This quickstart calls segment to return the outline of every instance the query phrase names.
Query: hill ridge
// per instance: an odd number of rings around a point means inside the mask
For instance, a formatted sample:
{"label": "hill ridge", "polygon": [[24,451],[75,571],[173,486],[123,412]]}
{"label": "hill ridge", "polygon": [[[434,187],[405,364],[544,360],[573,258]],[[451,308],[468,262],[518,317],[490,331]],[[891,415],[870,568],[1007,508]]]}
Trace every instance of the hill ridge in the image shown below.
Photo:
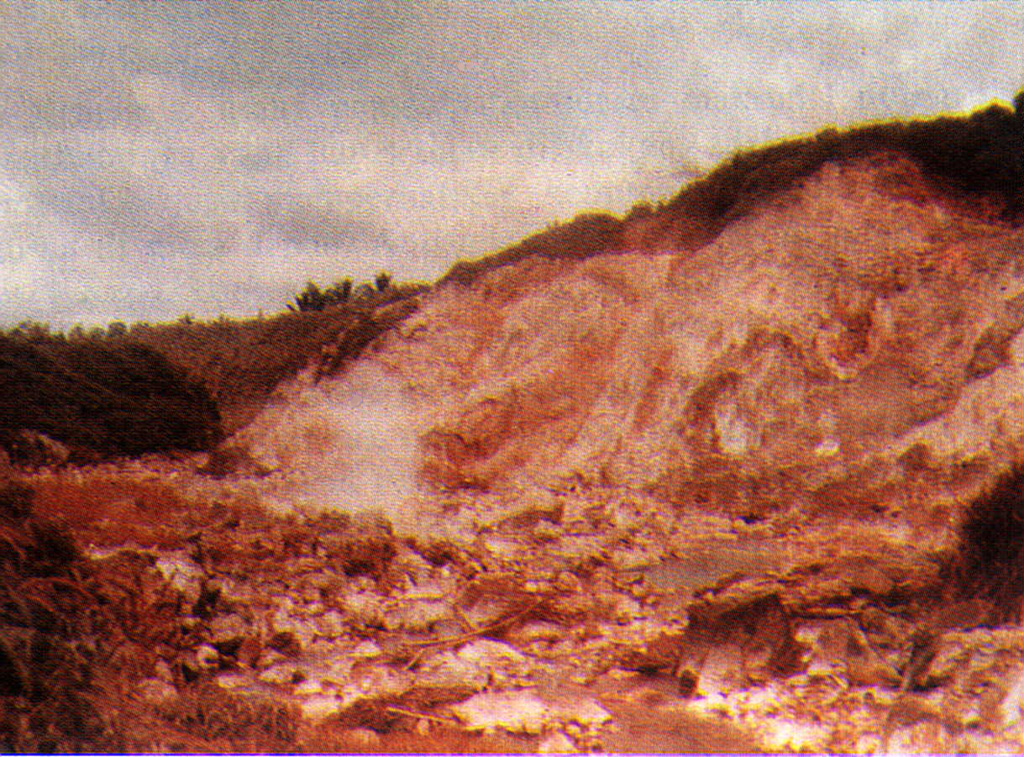
{"label": "hill ridge", "polygon": [[545,257],[582,257],[650,243],[695,249],[713,240],[727,224],[814,173],[826,162],[848,160],[883,152],[901,153],[917,161],[928,176],[953,191],[992,196],[1001,207],[998,215],[1017,226],[1024,220],[1024,115],[1020,109],[1024,99],[1023,89],[1014,108],[996,101],[966,114],[871,122],[842,129],[830,126],[806,135],[785,138],[738,151],[707,173],[683,186],[673,197],[655,206],[640,202],[620,217],[605,212],[587,212],[475,260],[457,262],[436,282],[438,287],[471,282],[483,272],[536,254]]}

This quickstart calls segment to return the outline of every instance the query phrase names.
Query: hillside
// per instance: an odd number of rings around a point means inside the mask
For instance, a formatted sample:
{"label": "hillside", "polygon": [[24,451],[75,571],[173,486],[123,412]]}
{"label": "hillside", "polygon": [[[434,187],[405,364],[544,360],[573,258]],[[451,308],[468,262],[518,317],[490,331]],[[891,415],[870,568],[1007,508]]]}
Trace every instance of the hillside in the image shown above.
{"label": "hillside", "polygon": [[[619,558],[610,541],[608,564],[700,554],[709,571],[701,584],[691,566],[667,569],[701,598],[691,606],[676,665],[682,691],[785,749],[952,748],[958,733],[891,720],[904,705],[967,712],[967,691],[896,695],[887,720],[847,733],[832,714],[806,743],[767,723],[758,695],[785,701],[796,712],[811,706],[814,687],[792,673],[814,669],[783,656],[850,632],[847,650],[862,648],[873,673],[847,659],[841,705],[868,722],[860,686],[930,690],[909,662],[918,654],[969,654],[953,634],[1021,618],[1020,468],[1024,464],[1024,228],[1021,226],[1020,116],[999,105],[961,118],[829,132],[741,155],[656,209],[634,211],[623,219],[590,215],[525,241],[493,257],[455,266],[418,309],[336,377],[303,375],[232,441],[283,475],[279,500],[302,512],[384,512],[401,534],[475,544],[512,571],[573,554],[602,520],[636,550],[641,536],[621,523],[632,502],[682,521],[720,516],[735,525],[722,531],[691,523],[658,556]],[[763,641],[772,671],[752,672],[741,632],[759,635],[780,623],[794,636]],[[583,500],[602,513],[587,527],[569,518]],[[1020,653],[1018,630],[998,641],[1001,661]],[[822,631],[820,617],[847,618],[859,631]],[[886,642],[874,624],[903,628]],[[831,588],[807,589],[825,569]],[[871,748],[866,735],[872,726],[885,732]]]}
{"label": "hillside", "polygon": [[[334,381],[296,385],[293,401],[270,409],[244,436],[271,466],[313,465],[322,480],[321,459],[336,441],[341,462],[360,442],[323,416],[375,415],[393,447],[394,474],[414,485],[487,489],[521,485],[603,485],[649,492],[680,505],[707,504],[744,515],[784,509],[905,509],[926,519],[924,508],[945,514],[1022,455],[1021,342],[1024,312],[1021,254],[1024,238],[1014,206],[1018,195],[985,187],[953,188],[904,151],[881,149],[852,158],[823,161],[817,171],[767,194],[698,249],[668,247],[665,240],[606,250],[591,248],[593,219],[583,219],[574,254],[560,229],[527,245],[557,244],[561,254],[514,255],[451,273],[425,301],[419,312],[384,337],[364,359]],[[656,214],[618,223],[617,238],[675,224],[685,192]],[[876,144],[854,131],[849,142]]]}
{"label": "hillside", "polygon": [[[61,462],[69,456],[80,462],[94,461],[101,456],[133,456],[152,451],[209,449],[222,438],[219,413],[204,388],[184,375],[156,351],[134,344],[42,336],[0,335],[0,452],[6,450],[14,460],[31,464]],[[44,447],[54,448],[48,456]]]}
{"label": "hillside", "polygon": [[371,341],[415,310],[425,285],[402,283],[378,291],[365,284],[359,295],[327,307],[240,320],[224,318],[205,323],[186,317],[168,324],[112,324],[109,330],[74,328],[70,334],[52,333],[46,325],[25,323],[0,336],[0,450],[16,461],[31,465],[59,464],[69,459],[81,462],[177,450],[211,450],[224,438],[248,423],[266,403],[279,383],[319,360],[333,370],[356,357]]}
{"label": "hillside", "polygon": [[623,217],[589,213],[478,261],[458,263],[437,285],[378,308],[293,314],[243,327],[177,324],[129,332],[230,411],[235,432],[215,450],[68,468],[0,469],[0,727],[3,750],[251,751],[1011,753],[1024,750],[1024,548],[1024,231],[1020,95],[1016,111],[997,104],[968,115],[830,131],[742,152],[658,207],[638,206]]}
{"label": "hillside", "polygon": [[320,310],[281,313],[272,316],[242,320],[224,319],[208,322],[181,321],[171,324],[134,324],[127,333],[128,341],[157,351],[191,379],[202,384],[217,404],[225,433],[230,434],[248,423],[263,406],[278,384],[321,357],[321,350],[330,344],[332,359],[339,363],[357,356],[366,345],[415,309],[424,286],[403,283],[378,293]]}

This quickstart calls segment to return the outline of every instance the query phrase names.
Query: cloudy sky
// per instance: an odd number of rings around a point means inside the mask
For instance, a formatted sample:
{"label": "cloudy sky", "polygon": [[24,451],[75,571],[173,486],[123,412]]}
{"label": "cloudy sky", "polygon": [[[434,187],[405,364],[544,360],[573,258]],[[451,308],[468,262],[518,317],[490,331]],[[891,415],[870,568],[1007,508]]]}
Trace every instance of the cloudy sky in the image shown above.
{"label": "cloudy sky", "polygon": [[737,148],[833,124],[972,108],[993,98],[1009,99],[1024,83],[1024,4],[520,2],[155,3],[0,2],[0,326],[32,318],[60,328],[125,321],[274,313],[311,277],[325,284],[348,275],[365,279],[385,268],[401,279],[432,280],[458,258],[480,256],[558,219],[596,207],[622,212],[639,199],[663,197]]}

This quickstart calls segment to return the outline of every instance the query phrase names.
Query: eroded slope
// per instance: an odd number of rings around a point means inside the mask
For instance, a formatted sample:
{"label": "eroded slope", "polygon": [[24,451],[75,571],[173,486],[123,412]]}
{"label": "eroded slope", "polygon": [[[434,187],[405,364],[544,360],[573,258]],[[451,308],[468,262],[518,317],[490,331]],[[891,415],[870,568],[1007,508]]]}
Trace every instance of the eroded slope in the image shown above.
{"label": "eroded slope", "polygon": [[[1024,359],[1024,232],[998,219],[998,201],[964,197],[935,185],[913,161],[890,152],[825,166],[819,172],[729,225],[713,242],[695,251],[621,251],[579,259],[530,258],[485,272],[469,284],[448,283],[429,296],[420,312],[403,323],[346,374],[314,384],[311,376],[290,389],[292,397],[260,418],[246,435],[266,461],[344,482],[346,474],[331,467],[360,448],[344,418],[357,406],[399,450],[396,475],[410,486],[496,488],[526,485],[600,484],[647,490],[680,504],[711,503],[745,514],[797,505],[806,509],[884,507],[936,510],[938,517],[1021,454],[1024,408],[1021,390]],[[388,460],[387,444],[374,457]]]}

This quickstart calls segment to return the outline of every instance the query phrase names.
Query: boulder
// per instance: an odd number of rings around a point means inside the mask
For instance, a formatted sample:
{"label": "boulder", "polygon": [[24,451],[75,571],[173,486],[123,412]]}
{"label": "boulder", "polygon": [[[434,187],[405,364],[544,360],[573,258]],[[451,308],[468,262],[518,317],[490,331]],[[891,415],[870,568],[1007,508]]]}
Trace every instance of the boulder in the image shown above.
{"label": "boulder", "polygon": [[15,431],[8,431],[3,433],[0,443],[7,455],[10,463],[21,466],[32,468],[59,466],[66,464],[70,456],[70,451],[67,445],[33,429],[22,429]]}
{"label": "boulder", "polygon": [[680,690],[686,695],[705,695],[721,693],[763,682],[772,677],[793,674],[801,668],[801,648],[794,636],[793,621],[780,599],[778,586],[773,581],[745,581],[716,592],[710,591],[690,605],[688,626],[682,640],[680,660],[676,672],[680,682]]}

